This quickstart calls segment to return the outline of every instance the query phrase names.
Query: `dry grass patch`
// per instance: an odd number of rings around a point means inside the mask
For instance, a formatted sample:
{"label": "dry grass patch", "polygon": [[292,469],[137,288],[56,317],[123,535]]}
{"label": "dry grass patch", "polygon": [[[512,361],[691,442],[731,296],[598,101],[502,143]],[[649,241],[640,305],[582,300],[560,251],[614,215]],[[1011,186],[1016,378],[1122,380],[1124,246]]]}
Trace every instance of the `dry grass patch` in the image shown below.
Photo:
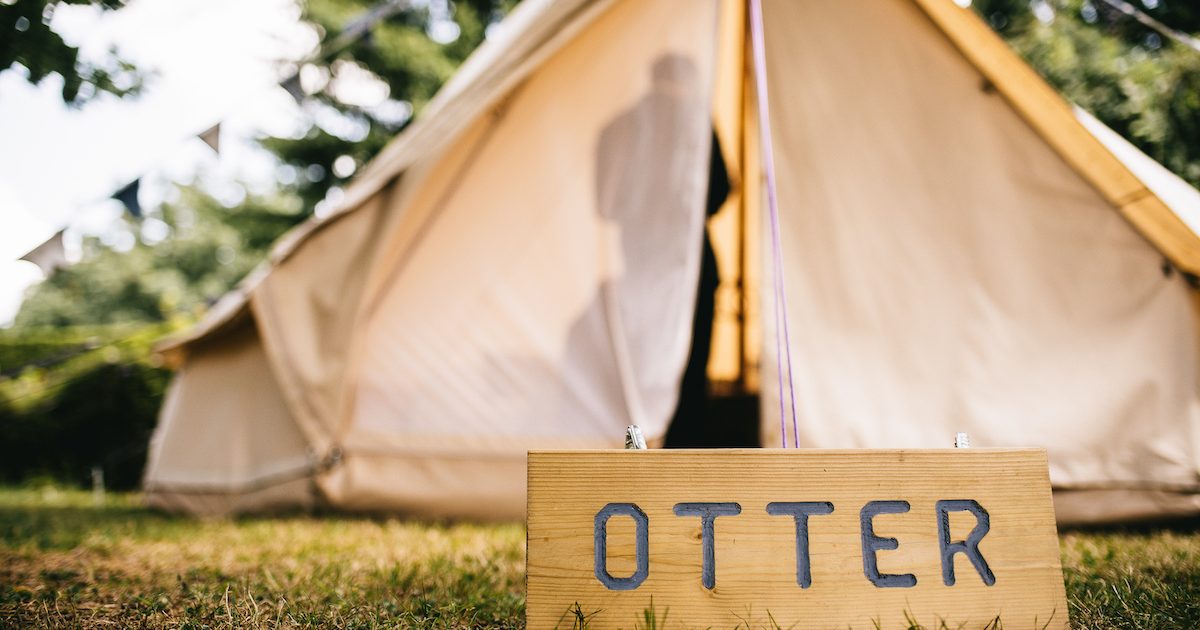
{"label": "dry grass patch", "polygon": [[524,529],[518,525],[431,524],[393,519],[286,517],[203,522],[160,515],[138,507],[136,496],[114,496],[101,508],[93,507],[85,493],[50,491],[0,491],[0,627],[204,627],[227,628],[308,626],[354,628],[389,627],[516,627],[522,623]]}

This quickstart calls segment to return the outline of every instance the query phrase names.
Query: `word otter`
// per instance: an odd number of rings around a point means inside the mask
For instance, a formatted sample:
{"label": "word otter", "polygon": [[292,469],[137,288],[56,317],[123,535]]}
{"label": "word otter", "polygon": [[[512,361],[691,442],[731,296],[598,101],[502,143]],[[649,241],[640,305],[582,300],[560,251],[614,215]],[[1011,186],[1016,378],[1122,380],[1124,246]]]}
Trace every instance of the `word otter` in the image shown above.
{"label": "word otter", "polygon": [[[649,576],[649,517],[634,503],[608,503],[596,513],[594,521],[594,572],[597,579],[609,590],[634,590]],[[936,504],[937,523],[943,583],[947,586],[955,585],[954,556],[960,553],[967,557],[986,585],[993,586],[996,578],[979,550],[979,544],[990,529],[989,513],[975,500],[939,500]],[[863,571],[867,579],[877,588],[912,588],[918,583],[915,574],[880,574],[876,555],[878,551],[899,549],[897,538],[877,536],[872,521],[876,515],[906,513],[911,509],[907,500],[869,501],[860,512]],[[716,585],[715,522],[718,517],[740,515],[743,509],[737,502],[692,502],[675,504],[673,511],[677,517],[700,517],[702,552],[701,584],[708,590]],[[832,502],[772,502],[765,507],[769,515],[793,517],[795,525],[796,559],[796,582],[802,588],[810,588],[812,581],[809,553],[809,518],[834,513]],[[635,571],[630,577],[614,577],[607,571],[607,522],[616,515],[630,516],[635,523]],[[976,518],[976,525],[964,541],[950,541],[950,512],[968,512]]]}

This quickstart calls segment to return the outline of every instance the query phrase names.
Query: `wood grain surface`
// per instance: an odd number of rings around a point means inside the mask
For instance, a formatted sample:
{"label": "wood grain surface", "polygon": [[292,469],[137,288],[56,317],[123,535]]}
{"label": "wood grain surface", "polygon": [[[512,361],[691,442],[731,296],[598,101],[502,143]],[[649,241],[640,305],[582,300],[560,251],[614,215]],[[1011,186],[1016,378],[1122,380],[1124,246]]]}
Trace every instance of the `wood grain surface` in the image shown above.
{"label": "wood grain surface", "polygon": [[[529,628],[572,628],[574,606],[589,617],[589,628],[633,628],[651,606],[668,628],[773,627],[772,619],[784,628],[905,628],[908,617],[930,628],[983,628],[999,616],[1004,628],[1068,628],[1068,620],[1045,451],[1040,449],[854,450],[847,451],[750,449],[742,450],[552,451],[528,453],[527,623]],[[648,538],[648,574],[631,590],[610,590],[597,576],[595,557],[597,515],[608,504],[634,504],[645,516]],[[953,554],[955,585],[945,585],[937,501],[973,500],[987,512],[989,525],[977,548],[995,579],[991,586],[964,553]],[[873,501],[908,502],[909,512],[876,514],[870,521],[876,537],[897,539],[898,548],[873,550],[880,574],[911,574],[917,581],[912,587],[878,587],[867,577],[864,567],[863,507]],[[637,572],[635,516],[627,509],[607,518],[605,562],[608,574],[622,580]],[[767,505],[778,502],[830,502],[834,512],[808,517],[810,586],[799,586],[797,560],[797,525],[793,516],[768,514]],[[713,522],[713,588],[703,585],[703,520],[678,503],[737,503],[740,514],[717,516]],[[948,511],[949,543],[966,541],[980,519],[970,511]]]}

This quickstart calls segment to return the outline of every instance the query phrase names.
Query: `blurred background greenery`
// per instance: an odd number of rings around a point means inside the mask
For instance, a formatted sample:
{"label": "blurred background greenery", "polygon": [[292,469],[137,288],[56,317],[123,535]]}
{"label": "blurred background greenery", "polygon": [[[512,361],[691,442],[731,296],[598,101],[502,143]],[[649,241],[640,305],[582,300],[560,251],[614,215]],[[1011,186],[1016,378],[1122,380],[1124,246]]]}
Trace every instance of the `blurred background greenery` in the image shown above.
{"label": "blurred background greenery", "polygon": [[[126,490],[138,486],[149,439],[169,376],[152,352],[155,341],[196,321],[204,310],[265,259],[275,238],[310,217],[331,188],[344,185],[354,172],[418,115],[441,85],[484,38],[487,26],[498,22],[517,0],[467,0],[454,3],[451,17],[458,31],[452,39],[430,30],[447,17],[433,14],[430,3],[409,3],[346,45],[320,51],[297,68],[306,75],[307,106],[331,109],[366,132],[340,138],[314,123],[301,138],[263,138],[262,147],[303,175],[281,183],[270,197],[250,197],[228,207],[198,186],[182,186],[177,199],[145,210],[145,215],[163,222],[169,230],[163,238],[148,239],[130,225],[139,239],[129,251],[120,251],[96,238],[84,237],[81,260],[29,289],[11,327],[0,331],[0,480],[9,483],[42,479],[73,485],[90,484],[92,468],[101,468],[107,487]],[[28,69],[28,81],[36,82],[53,73],[64,76],[63,101],[83,107],[100,93],[135,99],[142,84],[141,70],[113,55],[107,63],[88,64],[42,20],[60,3],[50,0],[0,1],[0,70],[18,63]],[[339,76],[367,72],[388,83],[392,98],[409,105],[410,115],[381,117],[369,110],[339,100],[332,88]],[[373,0],[313,0],[303,3],[302,19],[327,43],[381,3]],[[120,0],[103,0],[91,3],[118,12],[125,3]]]}
{"label": "blurred background greenery", "polygon": [[[29,289],[12,326],[0,334],[0,483],[42,478],[72,485],[88,484],[93,468],[102,469],[107,486],[120,489],[137,487],[149,439],[169,376],[151,351],[156,339],[194,323],[204,310],[265,259],[275,238],[311,216],[330,190],[341,186],[423,110],[436,91],[518,0],[458,0],[451,4],[406,3],[347,42],[338,38],[381,4],[374,0],[307,0],[301,17],[326,45],[295,69],[306,75],[305,104],[351,121],[360,132],[342,137],[314,123],[299,137],[263,138],[261,147],[299,176],[279,181],[275,192],[226,206],[199,186],[181,186],[180,194],[145,213],[166,225],[166,232],[151,240],[142,235],[129,251],[119,251],[95,238],[84,238],[81,260]],[[1193,185],[1200,186],[1200,52],[1187,37],[1200,33],[1200,3],[1184,0],[1131,0],[1139,11],[1162,25],[1152,27],[1120,10],[1118,0],[975,0],[972,7],[1057,89]],[[87,63],[42,19],[61,3],[89,4],[120,12],[123,0],[4,0],[0,7],[0,69],[23,65],[30,83],[56,73],[64,78],[62,100],[83,107],[99,94],[135,99],[143,84],[142,71],[113,53],[105,63]],[[403,116],[385,115],[340,100],[333,88],[339,77],[367,73],[387,83],[391,97],[407,106]],[[434,15],[436,7],[448,8],[450,15]],[[458,32],[444,30],[448,18]]]}

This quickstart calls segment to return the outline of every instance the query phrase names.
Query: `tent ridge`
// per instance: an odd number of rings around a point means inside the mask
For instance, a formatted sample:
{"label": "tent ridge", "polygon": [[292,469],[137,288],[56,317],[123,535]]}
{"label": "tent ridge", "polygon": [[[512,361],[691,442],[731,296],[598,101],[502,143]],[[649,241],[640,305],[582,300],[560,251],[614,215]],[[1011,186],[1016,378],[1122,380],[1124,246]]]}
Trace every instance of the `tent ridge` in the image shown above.
{"label": "tent ridge", "polygon": [[1121,208],[1137,202],[1145,198],[1154,196],[1154,193],[1147,187],[1143,187],[1130,192],[1121,198],[1114,201],[1114,205]]}

